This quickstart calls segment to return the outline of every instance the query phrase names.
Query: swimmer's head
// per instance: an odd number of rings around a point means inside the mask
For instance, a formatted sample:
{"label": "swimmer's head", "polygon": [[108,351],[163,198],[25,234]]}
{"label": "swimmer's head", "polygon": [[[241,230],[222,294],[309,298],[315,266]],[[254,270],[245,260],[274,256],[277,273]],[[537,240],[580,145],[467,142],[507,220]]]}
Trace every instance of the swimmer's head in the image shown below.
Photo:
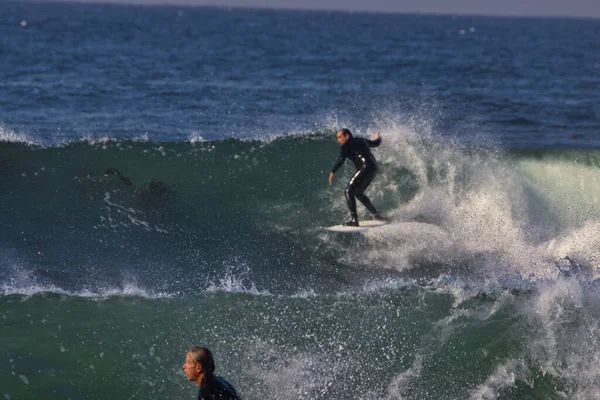
{"label": "swimmer's head", "polygon": [[189,380],[193,381],[197,381],[199,377],[204,375],[211,376],[213,375],[215,368],[214,360],[210,350],[204,347],[194,346],[187,352],[186,361],[183,365],[183,368]]}

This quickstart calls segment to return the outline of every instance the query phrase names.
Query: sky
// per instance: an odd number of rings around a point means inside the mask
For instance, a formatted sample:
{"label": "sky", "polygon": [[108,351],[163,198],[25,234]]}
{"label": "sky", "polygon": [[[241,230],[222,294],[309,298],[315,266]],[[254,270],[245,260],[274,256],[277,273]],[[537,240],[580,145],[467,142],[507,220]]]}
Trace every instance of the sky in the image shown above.
{"label": "sky", "polygon": [[310,9],[319,10],[327,9],[333,10],[418,13],[498,15],[525,16],[567,16],[600,18],[600,0],[76,0],[82,2],[102,2],[136,4],[206,5],[272,8]]}

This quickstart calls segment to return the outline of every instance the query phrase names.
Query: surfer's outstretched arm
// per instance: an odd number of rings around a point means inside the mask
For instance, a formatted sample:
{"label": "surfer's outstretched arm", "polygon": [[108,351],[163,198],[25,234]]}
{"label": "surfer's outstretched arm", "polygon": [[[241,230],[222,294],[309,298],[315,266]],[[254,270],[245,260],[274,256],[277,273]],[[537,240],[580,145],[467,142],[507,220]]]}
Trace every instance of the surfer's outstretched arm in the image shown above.
{"label": "surfer's outstretched arm", "polygon": [[367,138],[367,142],[369,146],[370,147],[377,147],[381,144],[382,140],[379,130],[375,135],[375,139],[373,140],[368,140]]}
{"label": "surfer's outstretched arm", "polygon": [[127,177],[121,174],[117,169],[113,168],[110,168],[104,171],[104,175],[108,176],[109,175],[116,174],[126,186],[133,186],[133,182]]}

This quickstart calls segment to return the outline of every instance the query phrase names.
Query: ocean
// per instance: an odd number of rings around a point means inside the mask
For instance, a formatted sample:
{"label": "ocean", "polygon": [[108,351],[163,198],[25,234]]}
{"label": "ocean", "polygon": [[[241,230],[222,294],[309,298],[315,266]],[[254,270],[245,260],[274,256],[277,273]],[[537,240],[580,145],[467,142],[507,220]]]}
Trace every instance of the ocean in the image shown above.
{"label": "ocean", "polygon": [[[600,20],[588,19],[418,15],[168,6],[138,6],[41,2],[1,1],[0,12],[0,399],[194,399],[198,389],[181,370],[187,350],[193,345],[207,346],[215,353],[216,373],[234,384],[243,399],[600,399]],[[329,186],[326,178],[340,151],[334,133],[344,127],[365,138],[380,130],[384,142],[373,151],[381,171],[366,193],[391,223],[353,236],[323,230],[348,218],[343,190],[354,169],[348,161]]]}

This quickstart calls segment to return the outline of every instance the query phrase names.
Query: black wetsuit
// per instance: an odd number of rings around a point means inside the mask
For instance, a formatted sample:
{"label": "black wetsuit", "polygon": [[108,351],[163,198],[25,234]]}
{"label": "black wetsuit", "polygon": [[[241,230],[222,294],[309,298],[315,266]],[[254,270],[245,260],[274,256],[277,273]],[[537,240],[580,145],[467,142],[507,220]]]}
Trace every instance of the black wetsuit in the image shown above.
{"label": "black wetsuit", "polygon": [[358,171],[353,176],[348,183],[345,193],[347,203],[353,221],[358,221],[356,206],[356,198],[362,203],[372,215],[379,217],[380,216],[368,197],[363,193],[366,189],[378,172],[378,167],[375,159],[369,148],[379,146],[381,142],[381,137],[374,141],[362,138],[352,137],[341,146],[341,153],[331,171],[334,174],[343,164],[347,158],[351,159]]}
{"label": "black wetsuit", "polygon": [[205,376],[202,381],[198,395],[198,400],[240,400],[240,399],[232,385],[222,378],[217,376]]}

